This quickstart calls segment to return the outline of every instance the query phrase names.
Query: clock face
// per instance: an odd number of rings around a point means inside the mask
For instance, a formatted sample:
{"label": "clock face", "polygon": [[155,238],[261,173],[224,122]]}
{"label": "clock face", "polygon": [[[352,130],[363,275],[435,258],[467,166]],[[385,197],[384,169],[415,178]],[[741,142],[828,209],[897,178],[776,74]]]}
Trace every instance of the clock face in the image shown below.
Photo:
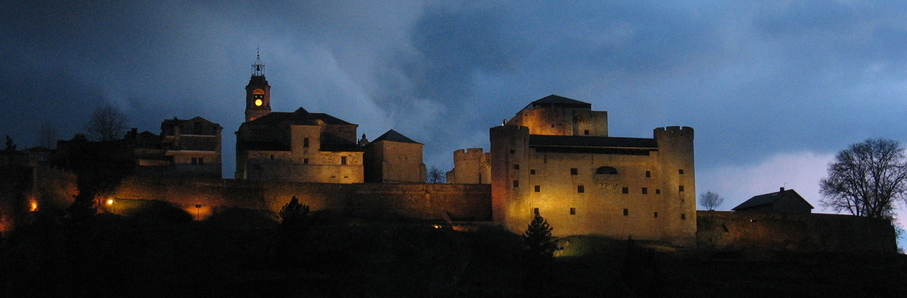
{"label": "clock face", "polygon": [[261,99],[255,99],[254,103],[256,107],[257,106],[261,106],[263,103]]}

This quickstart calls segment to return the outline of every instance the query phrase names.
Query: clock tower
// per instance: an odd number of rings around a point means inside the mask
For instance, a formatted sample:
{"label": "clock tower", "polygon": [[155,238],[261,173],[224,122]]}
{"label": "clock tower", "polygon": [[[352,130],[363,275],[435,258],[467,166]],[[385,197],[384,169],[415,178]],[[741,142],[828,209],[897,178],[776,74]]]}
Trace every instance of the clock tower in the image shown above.
{"label": "clock tower", "polygon": [[246,88],[246,99],[245,122],[249,122],[265,115],[271,112],[270,101],[270,86],[267,81],[264,74],[264,65],[261,61],[258,53],[255,62],[252,66],[252,74],[249,82]]}

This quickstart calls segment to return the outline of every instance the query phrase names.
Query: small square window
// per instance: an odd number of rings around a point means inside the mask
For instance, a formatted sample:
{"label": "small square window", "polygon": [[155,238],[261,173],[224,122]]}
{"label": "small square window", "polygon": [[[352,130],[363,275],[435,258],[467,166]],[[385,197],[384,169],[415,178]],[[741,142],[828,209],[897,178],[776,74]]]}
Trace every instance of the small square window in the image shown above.
{"label": "small square window", "polygon": [[535,169],[531,169],[530,172],[531,175],[535,175],[536,174],[536,170]]}
{"label": "small square window", "polygon": [[684,174],[684,170],[683,169],[679,169],[678,171],[680,175],[683,175]]}
{"label": "small square window", "polygon": [[584,185],[578,185],[577,188],[577,192],[580,193],[584,193]]}
{"label": "small square window", "polygon": [[641,189],[641,193],[644,194],[648,194],[648,191],[646,187],[644,187]]}
{"label": "small square window", "polygon": [[570,215],[576,215],[576,208],[572,207],[570,209]]}
{"label": "small square window", "polygon": [[623,216],[628,216],[629,214],[629,213],[628,209],[623,209]]}
{"label": "small square window", "polygon": [[303,160],[303,164],[307,164],[309,163],[309,159],[308,158],[304,158]]}
{"label": "small square window", "polygon": [[573,175],[578,175],[578,169],[576,168],[571,168],[570,170],[570,174]]}
{"label": "small square window", "polygon": [[513,187],[519,187],[519,181],[517,180],[513,180]]}
{"label": "small square window", "polygon": [[655,192],[655,194],[661,194],[661,193],[660,189],[656,189]]}
{"label": "small square window", "polygon": [[681,214],[681,218],[682,220],[686,220],[686,215],[685,214]]}
{"label": "small square window", "polygon": [[515,151],[516,150],[512,149],[511,148],[510,153],[515,153]]}
{"label": "small square window", "polygon": [[515,170],[519,170],[519,165],[518,164],[514,164],[513,167]]}
{"label": "small square window", "polygon": [[679,185],[678,189],[681,193],[682,192],[685,190],[684,185]]}
{"label": "small square window", "polygon": [[654,212],[654,218],[658,218],[658,212]]}
{"label": "small square window", "polygon": [[307,147],[306,148],[310,146],[310,142],[309,138],[304,138],[303,141],[303,147]]}
{"label": "small square window", "polygon": [[590,133],[590,131],[588,130],[584,130],[584,135],[589,135]]}
{"label": "small square window", "polygon": [[534,192],[540,192],[540,187],[539,185],[535,185],[534,188]]}
{"label": "small square window", "polygon": [[651,176],[651,171],[646,171],[645,173],[645,177],[650,178]]}
{"label": "small square window", "polygon": [[622,193],[625,194],[629,194],[629,188],[627,187],[623,187],[622,189]]}
{"label": "small square window", "polygon": [[205,158],[201,157],[199,158],[198,159],[198,164],[200,165],[204,165],[204,159]]}

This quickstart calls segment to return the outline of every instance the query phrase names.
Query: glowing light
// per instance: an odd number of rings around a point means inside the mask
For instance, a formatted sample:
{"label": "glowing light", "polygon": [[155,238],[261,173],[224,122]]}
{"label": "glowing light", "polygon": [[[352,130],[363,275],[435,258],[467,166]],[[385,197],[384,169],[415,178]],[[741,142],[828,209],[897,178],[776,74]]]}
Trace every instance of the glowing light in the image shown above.
{"label": "glowing light", "polygon": [[112,205],[114,202],[114,200],[112,199],[108,199],[106,202],[107,205]]}
{"label": "glowing light", "polygon": [[34,201],[31,201],[30,204],[30,212],[33,212],[38,210],[38,203]]}

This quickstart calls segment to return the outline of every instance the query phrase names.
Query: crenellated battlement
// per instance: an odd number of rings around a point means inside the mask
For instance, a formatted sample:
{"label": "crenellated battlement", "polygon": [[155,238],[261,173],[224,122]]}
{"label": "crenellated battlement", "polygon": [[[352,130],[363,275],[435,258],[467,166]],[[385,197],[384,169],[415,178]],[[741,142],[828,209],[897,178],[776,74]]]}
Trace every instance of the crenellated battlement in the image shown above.
{"label": "crenellated battlement", "polygon": [[682,126],[668,126],[666,127],[659,127],[654,129],[653,132],[655,138],[659,138],[661,136],[671,136],[694,137],[694,130],[692,127]]}

